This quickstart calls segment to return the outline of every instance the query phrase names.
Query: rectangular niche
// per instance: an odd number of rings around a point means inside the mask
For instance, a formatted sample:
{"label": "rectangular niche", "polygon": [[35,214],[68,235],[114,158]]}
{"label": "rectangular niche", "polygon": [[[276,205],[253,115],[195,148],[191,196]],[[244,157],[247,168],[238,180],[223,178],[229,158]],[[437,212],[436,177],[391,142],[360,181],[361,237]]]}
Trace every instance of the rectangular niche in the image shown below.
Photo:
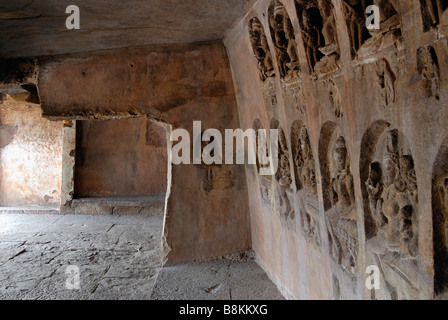
{"label": "rectangular niche", "polygon": [[162,195],[166,192],[167,178],[167,152],[166,135],[164,126],[144,118],[102,121],[78,121],[76,137],[75,186],[75,198],[132,198],[156,195]]}

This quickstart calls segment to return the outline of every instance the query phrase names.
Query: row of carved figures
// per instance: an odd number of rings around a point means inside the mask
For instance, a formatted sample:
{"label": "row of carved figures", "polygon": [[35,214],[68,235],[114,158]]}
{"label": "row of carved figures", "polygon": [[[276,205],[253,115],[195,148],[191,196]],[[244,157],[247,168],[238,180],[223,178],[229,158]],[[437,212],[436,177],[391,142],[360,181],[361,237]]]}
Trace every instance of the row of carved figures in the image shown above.
{"label": "row of carved figures", "polygon": [[[285,7],[279,0],[274,0],[269,6],[267,11],[270,36],[275,50],[275,59],[273,59],[264,26],[256,16],[249,21],[249,30],[250,40],[258,66],[260,77],[262,81],[275,76],[274,60],[277,65],[281,79],[287,82],[296,77],[300,68],[299,58],[293,25]],[[340,52],[335,15],[335,8],[331,0],[294,0],[296,12],[300,27],[301,34],[310,72],[317,76],[327,75],[339,69]],[[383,37],[390,37],[396,40],[401,39],[401,27],[400,8],[398,0],[335,0],[342,2],[341,6],[346,23],[346,29],[350,40],[352,57],[361,56],[366,56]],[[424,31],[428,31],[441,24],[448,24],[448,3],[443,0],[420,0],[420,6]],[[367,29],[366,24],[368,17],[366,10],[371,5],[377,5],[380,10],[381,21],[379,30]]]}
{"label": "row of carved figures", "polygon": [[[357,202],[355,196],[354,177],[346,141],[335,123],[326,123],[321,132],[319,146],[319,169],[314,158],[313,150],[306,126],[299,121],[294,122],[291,129],[291,142],[288,147],[287,138],[278,121],[274,119],[271,123],[271,128],[279,129],[278,168],[277,174],[271,178],[259,177],[261,196],[263,203],[280,217],[290,229],[299,226],[305,237],[317,250],[322,250],[322,231],[327,234],[331,259],[343,270],[355,278],[358,274],[359,230]],[[413,158],[406,140],[400,132],[388,123],[381,121],[372,125],[365,135],[361,152],[360,165],[361,192],[364,216],[367,261],[372,264],[381,266],[384,285],[389,298],[404,297],[417,297],[420,284],[412,281],[417,281],[419,252],[418,248],[419,210],[417,177]],[[444,226],[448,226],[448,206],[447,177],[434,188],[441,196],[441,208]],[[319,209],[319,190],[322,190],[324,213]],[[262,129],[261,121],[255,120],[253,127],[256,130]],[[442,241],[448,242],[448,228],[445,227]],[[321,184],[316,178],[318,170],[321,177]],[[446,243],[442,245],[446,249]]]}

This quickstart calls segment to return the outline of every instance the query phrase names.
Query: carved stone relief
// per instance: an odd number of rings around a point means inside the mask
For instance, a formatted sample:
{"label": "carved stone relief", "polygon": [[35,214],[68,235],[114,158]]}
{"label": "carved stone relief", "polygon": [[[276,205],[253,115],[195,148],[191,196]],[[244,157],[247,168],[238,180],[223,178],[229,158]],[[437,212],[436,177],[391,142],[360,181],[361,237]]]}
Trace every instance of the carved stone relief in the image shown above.
{"label": "carved stone relief", "polygon": [[300,218],[302,230],[305,236],[314,243],[317,247],[321,246],[319,219],[319,210],[317,194],[317,187],[315,163],[307,128],[298,121],[294,121],[291,132],[291,139],[295,177],[297,192],[301,203],[300,214]]}
{"label": "carved stone relief", "polygon": [[206,153],[206,155],[203,154],[205,148],[209,146],[214,141],[214,137],[212,136],[209,142],[202,140],[204,132],[203,132],[195,139],[200,139],[201,143],[201,150],[202,160],[201,164],[195,164],[195,167],[199,168],[203,177],[201,183],[201,189],[206,196],[219,196],[221,190],[226,190],[233,187],[235,179],[233,175],[232,171],[228,166],[219,164],[213,164],[209,165],[204,162],[205,157],[215,157],[214,150],[209,153],[211,154]]}
{"label": "carved stone relief", "polygon": [[202,189],[206,192],[210,192],[214,187],[214,176],[213,169],[210,167],[206,169],[206,175],[202,182]]}
{"label": "carved stone relief", "polygon": [[315,246],[316,248],[320,249],[322,244],[320,231],[319,214],[319,207],[318,203],[317,198],[308,194],[306,194],[301,197],[302,204],[300,220],[303,233]]}
{"label": "carved stone relief", "polygon": [[401,24],[399,14],[399,2],[396,0],[373,0],[373,5],[376,5],[380,10],[380,30],[370,30],[371,34],[374,35],[380,33],[384,35],[385,33],[390,32],[396,31],[401,32]]}
{"label": "carved stone relief", "polygon": [[293,159],[296,170],[296,179],[297,189],[307,188],[313,196],[317,196],[317,189],[316,174],[313,154],[312,152],[311,145],[307,130],[305,126],[301,126],[301,128],[293,128],[292,134],[296,136],[292,138],[295,142],[295,144],[293,147]]}
{"label": "carved stone relief", "polygon": [[278,157],[278,169],[275,175],[276,189],[277,209],[283,221],[287,222],[288,227],[292,227],[292,223],[295,219],[295,213],[294,208],[290,199],[292,195],[292,181],[290,159],[289,154],[289,150],[285,133],[279,124],[277,120],[273,119],[271,122],[271,129],[279,129]]}
{"label": "carved stone relief", "polygon": [[354,279],[358,274],[358,237],[356,211],[353,177],[351,170],[351,165],[350,158],[345,139],[342,134],[339,127],[334,122],[327,122],[322,127],[320,135],[319,150],[320,169],[322,182],[321,181],[323,195],[325,215],[325,220],[329,245],[329,252],[333,263],[338,266],[339,274],[344,275],[345,279],[340,278],[339,280],[344,282],[348,279]]}
{"label": "carved stone relief", "polygon": [[[399,3],[395,0],[343,0],[343,8],[351,43],[352,57],[355,58],[356,56],[364,58],[376,53],[387,47],[393,46],[400,41],[402,36],[401,29],[401,24],[399,12]],[[369,5],[376,5],[380,10],[380,30],[372,29],[367,29],[366,24],[368,16],[366,10]]]}
{"label": "carved stone relief", "polygon": [[421,11],[422,15],[423,25],[424,32],[427,32],[433,28],[437,27],[439,24],[448,25],[448,14],[446,9],[448,8],[448,3],[443,0],[420,0]]}
{"label": "carved stone relief", "polygon": [[351,44],[351,48],[353,59],[364,42],[371,37],[366,27],[366,9],[368,5],[366,1],[350,0],[343,0],[343,10],[347,25],[350,40]]}
{"label": "carved stone relief", "polygon": [[255,147],[256,165],[257,173],[261,172],[260,171],[260,167],[261,167],[259,156],[260,148],[262,147],[260,141],[259,136],[258,134],[259,130],[263,130],[263,127],[261,122],[259,119],[255,119],[253,123],[253,128],[255,135]]}
{"label": "carved stone relief", "polygon": [[261,23],[258,18],[255,17],[250,20],[249,24],[249,28],[250,40],[255,57],[257,62],[260,78],[263,82],[268,78],[275,77],[275,74],[273,62],[270,50],[265,33],[264,29]]}
{"label": "carved stone relief", "polygon": [[277,96],[277,87],[276,83],[275,78],[268,78],[262,85],[263,95],[266,105],[272,108],[276,108],[278,103]]}
{"label": "carved stone relief", "polygon": [[355,210],[355,203],[353,179],[350,169],[350,161],[344,137],[340,136],[335,142],[333,147],[330,148],[330,153],[327,158],[330,163],[331,191],[331,197],[332,209],[328,210],[326,214],[329,232],[330,252],[332,256],[342,268],[352,273],[356,272],[358,245],[357,226]]}
{"label": "carved stone relief", "polygon": [[439,150],[437,157],[434,164],[432,179],[432,204],[433,216],[434,264],[434,269],[435,273],[434,280],[434,290],[436,295],[446,294],[448,290],[448,268],[446,267],[448,263],[448,138],[446,138]]}
{"label": "carved stone relief", "polygon": [[336,27],[333,6],[330,0],[306,1],[308,0],[296,0],[296,8],[301,30],[301,32],[309,66],[310,72],[315,74],[318,77],[327,75],[339,69],[339,48],[336,31]]}
{"label": "carved stone relief", "polygon": [[328,85],[329,95],[329,101],[332,109],[336,118],[342,118],[344,115],[342,102],[342,98],[339,90],[335,83],[331,80],[330,80]]}
{"label": "carved stone relief", "polygon": [[300,114],[305,114],[305,109],[302,85],[302,80],[299,73],[300,69],[294,32],[291,21],[286,9],[280,1],[276,0],[271,3],[268,9],[268,17],[272,39],[274,44],[277,57],[276,61],[278,65],[280,74],[280,81],[285,97],[285,104]]}
{"label": "carved stone relief", "polygon": [[254,55],[256,60],[260,78],[262,82],[262,89],[264,98],[266,105],[275,108],[277,105],[277,93],[275,77],[276,76],[274,66],[273,60],[263,25],[256,16],[249,21],[249,32],[250,40]]}
{"label": "carved stone relief", "polygon": [[278,166],[279,164],[278,170],[276,174],[276,179],[281,187],[290,189],[292,184],[291,173],[289,154],[286,137],[284,131],[279,127],[279,147],[278,152],[279,150],[278,158],[279,161]]}
{"label": "carved stone relief", "polygon": [[266,144],[260,143],[260,137],[258,133],[259,130],[264,130],[261,121],[257,118],[253,123],[253,128],[255,132],[255,144],[256,166],[256,172],[257,172],[260,185],[260,193],[263,204],[268,207],[272,207],[273,203],[272,190],[272,179],[268,176],[263,176],[259,175],[260,171],[260,168],[266,167],[270,166],[268,164],[264,164],[260,163],[259,153],[267,155],[268,156]]}
{"label": "carved stone relief", "polygon": [[[366,205],[364,210],[369,214],[366,218],[367,242],[367,248],[371,263],[379,266],[382,273],[385,290],[380,298],[409,299],[418,292],[418,269],[417,265],[418,245],[418,197],[416,176],[413,159],[408,148],[398,130],[388,127],[379,135],[377,145],[364,146],[365,150],[375,150],[374,154],[368,160],[362,160],[361,165],[369,167],[362,170],[365,176],[364,184],[365,190],[364,196]],[[369,133],[369,137],[375,139],[374,135]]]}
{"label": "carved stone relief", "polygon": [[396,93],[395,88],[396,76],[391,67],[389,63],[386,59],[381,59],[377,64],[377,77],[381,95],[381,100],[383,107],[389,107],[395,104],[396,100]]}
{"label": "carved stone relief", "polygon": [[287,80],[297,75],[299,68],[299,63],[293,27],[286,9],[280,1],[276,0],[271,3],[268,9],[268,17],[271,35],[277,55],[277,62],[281,78]]}
{"label": "carved stone relief", "polygon": [[285,95],[285,104],[301,115],[304,115],[306,112],[305,98],[302,86],[302,82],[300,78],[294,83],[286,83],[282,81],[282,85]]}
{"label": "carved stone relief", "polygon": [[429,46],[418,48],[417,57],[417,65],[418,71],[420,75],[424,82],[424,86],[428,97],[432,97],[439,100],[440,80],[440,72],[437,54],[433,47]]}

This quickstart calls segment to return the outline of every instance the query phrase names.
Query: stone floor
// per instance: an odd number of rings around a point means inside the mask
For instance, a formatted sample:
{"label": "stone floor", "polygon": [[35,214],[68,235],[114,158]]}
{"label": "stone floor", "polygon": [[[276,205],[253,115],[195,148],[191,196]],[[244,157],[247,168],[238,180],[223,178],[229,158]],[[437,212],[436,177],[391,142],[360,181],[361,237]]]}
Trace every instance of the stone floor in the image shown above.
{"label": "stone floor", "polygon": [[[258,265],[250,257],[226,259],[204,263],[195,263],[161,269],[160,241],[163,221],[163,216],[66,215],[52,214],[12,214],[0,213],[0,299],[102,299],[159,299],[283,299],[277,289]],[[73,268],[78,271],[80,288],[76,290],[76,273],[67,273]]]}
{"label": "stone floor", "polygon": [[183,265],[171,267],[164,267],[159,274],[151,299],[158,300],[283,300],[282,296],[276,287],[253,259],[235,260],[222,259],[215,261],[197,263],[191,263]]}
{"label": "stone floor", "polygon": [[[159,246],[162,220],[161,216],[132,217],[126,216],[47,215],[46,215],[14,214],[0,214],[0,299],[149,299],[161,264]],[[79,268],[80,290],[68,290],[65,283],[69,277],[65,273],[69,264]]]}

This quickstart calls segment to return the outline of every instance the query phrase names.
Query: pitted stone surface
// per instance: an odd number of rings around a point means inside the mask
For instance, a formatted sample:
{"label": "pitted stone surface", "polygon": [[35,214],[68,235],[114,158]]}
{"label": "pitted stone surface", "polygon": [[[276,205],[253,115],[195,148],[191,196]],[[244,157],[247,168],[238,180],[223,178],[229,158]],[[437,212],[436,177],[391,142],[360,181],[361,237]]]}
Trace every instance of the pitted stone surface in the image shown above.
{"label": "pitted stone surface", "polygon": [[253,258],[245,259],[241,260],[228,258],[224,259],[206,262],[194,262],[176,266],[164,267],[159,274],[151,299],[156,300],[283,300],[284,298],[262,269],[257,264]]}
{"label": "pitted stone surface", "polygon": [[[162,255],[160,247],[163,219],[163,215],[153,216],[116,216],[37,214],[11,214],[1,213],[0,218],[0,300],[61,300],[141,300],[154,299],[158,300],[187,299],[225,300],[232,299],[282,299],[281,294],[254,260],[252,255],[247,253],[232,255],[217,261],[194,263],[166,268],[160,273],[162,266]],[[68,266],[77,266],[79,270],[80,290],[67,290],[66,282],[69,277],[66,272]],[[152,294],[157,281],[156,292]]]}
{"label": "pitted stone surface", "polygon": [[[251,0],[199,0],[193,1],[159,0],[144,1],[134,0],[125,2],[105,0],[74,3],[64,1],[46,0],[27,1],[19,0],[12,2],[0,2],[0,56],[35,56],[88,51],[163,43],[187,43],[222,39],[227,31],[244,15],[255,1]],[[80,30],[67,30],[65,24],[69,14],[65,14],[67,6],[75,3],[80,9]]]}
{"label": "pitted stone surface", "polygon": [[[130,217],[120,216],[61,215],[0,214],[0,299],[149,299],[161,264],[160,242],[163,216]],[[78,266],[80,273],[80,290],[70,290],[66,288],[66,270],[69,265]]]}

